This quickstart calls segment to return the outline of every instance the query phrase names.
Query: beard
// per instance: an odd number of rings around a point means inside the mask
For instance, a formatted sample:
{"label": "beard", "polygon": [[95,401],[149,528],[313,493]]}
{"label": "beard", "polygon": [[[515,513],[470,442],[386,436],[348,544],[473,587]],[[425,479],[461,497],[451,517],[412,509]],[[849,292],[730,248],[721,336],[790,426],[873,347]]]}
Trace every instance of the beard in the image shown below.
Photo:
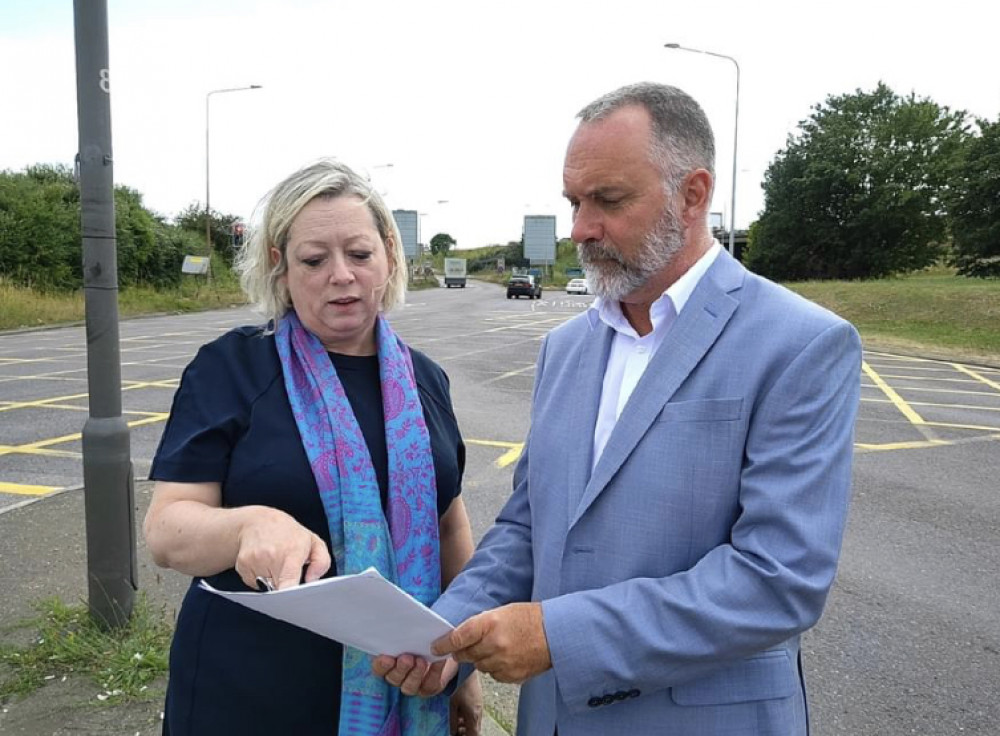
{"label": "beard", "polygon": [[682,226],[668,203],[656,224],[644,237],[636,254],[630,258],[625,257],[619,248],[607,238],[600,241],[586,241],[577,245],[578,257],[585,271],[587,280],[597,295],[604,299],[618,301],[629,294],[643,287],[655,275],[671,264],[684,245]]}

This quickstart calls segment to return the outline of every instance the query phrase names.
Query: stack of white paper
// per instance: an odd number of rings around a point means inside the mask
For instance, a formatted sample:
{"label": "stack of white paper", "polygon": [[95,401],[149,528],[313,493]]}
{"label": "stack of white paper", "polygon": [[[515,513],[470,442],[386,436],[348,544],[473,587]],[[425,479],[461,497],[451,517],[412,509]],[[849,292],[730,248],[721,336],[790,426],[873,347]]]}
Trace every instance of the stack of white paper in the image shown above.
{"label": "stack of white paper", "polygon": [[434,640],[449,633],[453,628],[447,621],[379,574],[376,569],[370,568],[360,573],[324,579],[282,590],[266,592],[230,592],[217,590],[203,580],[199,583],[203,589],[262,613],[304,628],[371,654],[386,654],[394,656],[405,653],[416,654],[432,662],[443,658],[432,655],[429,647]]}

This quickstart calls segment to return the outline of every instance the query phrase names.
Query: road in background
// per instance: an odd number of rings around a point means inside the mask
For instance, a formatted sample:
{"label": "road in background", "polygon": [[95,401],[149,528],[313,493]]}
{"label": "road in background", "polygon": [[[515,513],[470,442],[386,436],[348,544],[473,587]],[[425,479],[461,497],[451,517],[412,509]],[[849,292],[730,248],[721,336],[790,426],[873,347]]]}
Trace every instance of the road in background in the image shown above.
{"label": "road in background", "polygon": [[[814,729],[819,734],[995,734],[1000,712],[995,689],[1000,675],[1000,373],[997,369],[866,352],[857,435],[854,499],[839,578],[822,622],[804,641]],[[534,363],[544,333],[586,308],[593,298],[546,290],[541,301],[506,300],[501,286],[471,281],[466,289],[416,291],[408,295],[408,304],[391,314],[392,325],[409,344],[429,354],[449,372],[457,415],[469,448],[464,493],[478,540],[509,494],[511,474],[527,427]],[[82,481],[79,433],[87,414],[85,339],[83,326],[0,335],[0,512]],[[147,473],[181,372],[199,346],[235,326],[258,321],[248,309],[127,320],[121,324],[124,415],[132,428],[132,454],[138,478]],[[513,723],[516,689],[487,681],[486,690],[500,721]]]}

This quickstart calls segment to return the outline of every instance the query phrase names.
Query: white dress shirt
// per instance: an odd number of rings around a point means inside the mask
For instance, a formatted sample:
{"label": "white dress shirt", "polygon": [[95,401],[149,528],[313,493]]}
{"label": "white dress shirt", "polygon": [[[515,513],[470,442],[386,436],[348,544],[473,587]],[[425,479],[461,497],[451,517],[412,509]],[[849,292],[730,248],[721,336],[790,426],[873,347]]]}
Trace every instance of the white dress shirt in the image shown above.
{"label": "white dress shirt", "polygon": [[624,315],[618,301],[606,301],[598,296],[588,309],[588,318],[593,328],[599,319],[615,331],[603,380],[599,411],[593,438],[592,471],[596,465],[621,413],[652,358],[660,347],[672,326],[699,282],[721,251],[721,245],[716,240],[708,251],[699,259],[650,306],[652,330],[641,338]]}

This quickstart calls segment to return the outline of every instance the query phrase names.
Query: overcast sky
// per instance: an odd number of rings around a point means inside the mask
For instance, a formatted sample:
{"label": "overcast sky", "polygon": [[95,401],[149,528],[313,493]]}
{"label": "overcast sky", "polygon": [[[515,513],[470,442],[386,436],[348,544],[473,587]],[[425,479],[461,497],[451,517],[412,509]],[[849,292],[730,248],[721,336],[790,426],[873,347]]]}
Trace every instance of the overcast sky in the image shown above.
{"label": "overcast sky", "polygon": [[[569,210],[561,196],[561,161],[580,106],[622,84],[644,80],[672,83],[691,93],[705,107],[717,137],[717,184],[713,210],[728,214],[733,150],[735,67],[727,60],[662,47],[668,41],[736,57],[741,68],[736,224],[745,228],[763,206],[760,184],[766,167],[813,105],[834,94],[873,89],[881,78],[898,93],[911,92],[995,121],[1000,113],[996,2],[962,0],[943,3],[859,0],[768,1],[508,0],[502,3],[364,0],[108,0],[115,181],[141,191],[148,207],[168,217],[205,198],[205,110],[208,91],[259,83],[263,89],[211,96],[211,202],[213,209],[249,218],[260,196],[287,174],[316,157],[334,155],[369,173],[392,207],[420,211],[424,242],[437,232],[449,232],[462,248],[517,240],[525,214],[556,214],[559,237],[569,237]],[[19,170],[34,163],[71,163],[78,147],[72,0],[0,0],[0,169]]]}

